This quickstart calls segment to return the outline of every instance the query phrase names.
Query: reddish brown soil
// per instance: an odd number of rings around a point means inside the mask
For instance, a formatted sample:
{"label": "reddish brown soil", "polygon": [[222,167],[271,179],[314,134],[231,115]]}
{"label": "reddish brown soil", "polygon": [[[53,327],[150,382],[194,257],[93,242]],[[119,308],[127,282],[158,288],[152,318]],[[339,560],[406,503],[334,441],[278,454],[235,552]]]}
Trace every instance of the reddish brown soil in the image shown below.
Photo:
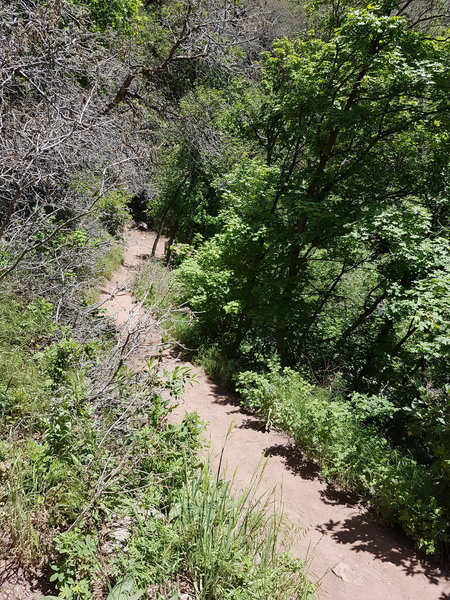
{"label": "reddish brown soil", "polygon": [[43,595],[42,588],[38,579],[23,569],[11,560],[2,560],[0,563],[0,600],[39,600]]}
{"label": "reddish brown soil", "polygon": [[[186,390],[184,401],[174,410],[173,419],[178,421],[187,412],[197,411],[207,425],[206,433],[209,439],[212,464],[217,467],[220,454],[224,447],[223,471],[229,476],[234,475],[234,487],[236,492],[249,485],[257,470],[263,466],[260,488],[269,494],[273,489],[283,511],[295,527],[303,530],[294,543],[293,552],[300,557],[308,556],[312,577],[320,583],[319,597],[324,600],[450,600],[450,580],[445,572],[413,551],[410,544],[400,533],[376,523],[364,509],[356,504],[348,496],[324,482],[316,465],[306,459],[287,436],[276,431],[266,432],[258,419],[240,409],[234,396],[216,384],[199,369],[167,354],[167,364],[182,364],[190,367],[197,377],[197,382]],[[136,267],[150,251],[155,234],[132,230],[127,233],[125,263],[117,271],[102,293],[107,314],[114,319],[119,330],[127,327],[127,321],[143,317],[144,309],[133,300],[130,290]],[[147,342],[142,350],[142,358],[155,351]],[[22,596],[10,596],[10,600],[21,600]],[[158,255],[162,253],[163,240],[158,249]]]}

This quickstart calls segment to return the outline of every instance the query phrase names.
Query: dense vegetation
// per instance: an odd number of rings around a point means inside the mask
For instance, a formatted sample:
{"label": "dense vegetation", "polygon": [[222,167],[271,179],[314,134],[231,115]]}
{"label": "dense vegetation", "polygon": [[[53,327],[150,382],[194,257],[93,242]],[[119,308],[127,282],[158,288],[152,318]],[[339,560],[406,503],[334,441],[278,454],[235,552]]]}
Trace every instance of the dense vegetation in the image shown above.
{"label": "dense vegetation", "polygon": [[360,1],[303,3],[289,0],[71,0],[5,0],[0,8],[0,446],[0,520],[6,564],[40,574],[44,590],[69,600],[140,598],[178,598],[183,592],[201,600],[310,598],[313,593],[303,574],[303,565],[284,552],[282,520],[267,515],[267,505],[251,490],[239,498],[198,459],[202,427],[194,414],[176,426],[167,424],[172,402],[179,397],[190,374],[181,368],[169,373],[154,364],[138,375],[125,364],[139,342],[139,329],[120,339],[103,315],[98,289],[123,260],[122,230],[132,217],[145,221],[166,239],[166,265],[150,259],[135,288],[186,349],[197,349],[206,369],[239,391],[243,403],[292,435],[301,449],[320,463],[327,477],[354,491],[386,521],[400,524],[417,546],[431,554],[443,553],[450,536],[450,247],[449,243],[450,57],[447,10],[436,0],[388,0],[368,6]]}
{"label": "dense vegetation", "polygon": [[[273,506],[253,488],[234,498],[229,485],[199,459],[203,428],[194,414],[178,425],[169,425],[167,418],[190,375],[179,367],[169,372],[151,362],[143,372],[133,372],[129,363],[148,324],[141,323],[121,337],[103,315],[100,287],[123,261],[122,230],[133,214],[143,214],[148,198],[154,199],[154,181],[166,160],[173,127],[180,122],[184,97],[205,81],[218,81],[243,68],[251,53],[258,54],[264,37],[273,38],[263,18],[254,20],[253,9],[222,2],[200,3],[117,1],[74,1],[6,0],[0,8],[0,338],[0,507],[2,594],[28,597],[31,577],[39,576],[41,592],[66,600],[161,598],[233,599],[237,600],[311,598],[314,592],[304,575],[304,565],[287,554],[283,519],[273,514]],[[251,36],[252,47],[244,47]]]}
{"label": "dense vegetation", "polygon": [[448,540],[450,516],[450,383],[448,369],[450,335],[449,162],[450,60],[445,7],[411,2],[382,2],[375,5],[317,6],[307,29],[294,38],[277,40],[261,57],[257,73],[237,73],[227,85],[203,85],[186,94],[179,106],[189,125],[174,138],[158,188],[157,202],[149,205],[150,217],[168,236],[168,260],[177,241],[177,278],[185,290],[181,295],[197,316],[185,335],[186,346],[203,348],[203,363],[241,389],[243,400],[294,435],[302,448],[321,461],[328,474],[359,493],[387,520],[399,523],[423,550],[437,553]]}

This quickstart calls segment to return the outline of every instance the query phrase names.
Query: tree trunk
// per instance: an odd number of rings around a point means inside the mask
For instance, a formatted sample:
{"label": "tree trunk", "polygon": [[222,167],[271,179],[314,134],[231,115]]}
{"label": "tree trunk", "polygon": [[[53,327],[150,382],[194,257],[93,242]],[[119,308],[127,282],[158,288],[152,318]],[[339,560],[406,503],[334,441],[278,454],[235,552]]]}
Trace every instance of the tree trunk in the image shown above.
{"label": "tree trunk", "polygon": [[156,253],[158,243],[161,237],[165,222],[168,213],[171,206],[167,206],[165,210],[161,219],[160,225],[159,225],[155,240],[153,244],[151,252],[151,256],[154,257]]}
{"label": "tree trunk", "polygon": [[177,220],[174,224],[171,230],[169,240],[167,243],[166,250],[166,263],[167,265],[170,261],[172,250],[173,244],[175,240],[177,234],[179,230],[179,221]]}

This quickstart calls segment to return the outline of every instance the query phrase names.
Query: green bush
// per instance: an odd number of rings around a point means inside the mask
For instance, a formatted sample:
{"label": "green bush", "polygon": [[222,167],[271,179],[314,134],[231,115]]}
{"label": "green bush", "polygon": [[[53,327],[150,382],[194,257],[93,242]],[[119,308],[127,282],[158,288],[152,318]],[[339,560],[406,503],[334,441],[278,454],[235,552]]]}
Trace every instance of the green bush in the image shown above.
{"label": "green bush", "polygon": [[131,213],[128,204],[131,197],[129,193],[120,190],[116,190],[108,193],[99,200],[96,205],[96,211],[103,226],[110,235],[117,236],[121,234],[126,224],[131,219]]}
{"label": "green bush", "polygon": [[256,489],[249,490],[236,499],[231,496],[230,483],[220,481],[204,466],[197,474],[187,471],[184,485],[172,491],[168,511],[145,518],[136,514],[136,525],[129,547],[127,559],[122,558],[121,569],[133,574],[140,588],[147,588],[151,585],[156,592],[167,592],[161,598],[176,597],[182,584],[189,585],[190,593],[198,600],[266,600],[270,598],[280,600],[313,598],[313,588],[304,575],[304,564],[283,552],[281,538],[283,524],[279,517],[268,516],[270,501],[256,500]]}
{"label": "green bush", "polygon": [[142,6],[141,0],[72,0],[74,4],[84,5],[88,8],[91,18],[98,30],[103,31],[111,27],[123,32],[129,33],[133,30],[133,26],[137,24],[139,13]]}
{"label": "green bush", "polygon": [[112,242],[108,249],[99,256],[95,268],[95,284],[88,286],[84,293],[84,304],[91,305],[99,301],[100,296],[98,284],[103,282],[105,279],[109,280],[124,261],[124,248],[122,243],[111,237],[108,241]]}
{"label": "green bush", "polygon": [[78,530],[73,530],[58,536],[55,540],[55,548],[58,555],[58,561],[51,566],[53,573],[50,577],[50,581],[55,585],[59,592],[59,598],[66,600],[88,600],[92,599],[91,582],[101,569],[97,554],[97,541],[90,533],[86,534]]}
{"label": "green bush", "polygon": [[208,375],[218,382],[229,387],[233,388],[238,371],[238,363],[226,357],[224,353],[216,346],[209,346],[209,347],[201,349],[196,359]]}
{"label": "green bush", "polygon": [[448,523],[449,517],[439,498],[439,476],[391,446],[387,440],[379,434],[376,424],[368,422],[371,415],[384,417],[393,410],[384,399],[355,397],[357,408],[349,402],[333,398],[328,390],[307,383],[298,373],[290,369],[281,369],[273,364],[269,373],[243,372],[238,377],[238,389],[245,405],[263,414],[268,421],[291,435],[301,449],[320,463],[326,476],[348,489],[355,491],[388,522],[400,524],[404,530],[416,543],[419,548],[430,554],[436,553],[441,543],[449,541]]}

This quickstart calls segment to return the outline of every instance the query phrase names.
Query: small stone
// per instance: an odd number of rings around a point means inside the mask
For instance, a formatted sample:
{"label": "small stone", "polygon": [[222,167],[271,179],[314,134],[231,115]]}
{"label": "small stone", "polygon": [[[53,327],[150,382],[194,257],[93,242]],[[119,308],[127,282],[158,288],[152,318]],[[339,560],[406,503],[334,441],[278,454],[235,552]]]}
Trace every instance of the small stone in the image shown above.
{"label": "small stone", "polygon": [[357,572],[348,565],[341,562],[332,569],[333,574],[340,578],[347,583],[351,583],[355,585],[363,585],[363,577]]}
{"label": "small stone", "polygon": [[101,549],[101,553],[105,555],[112,554],[114,551],[114,547],[110,542],[106,542],[102,544]]}
{"label": "small stone", "polygon": [[109,535],[109,537],[119,542],[125,542],[130,536],[130,532],[128,529],[124,528],[120,528],[113,530]]}

